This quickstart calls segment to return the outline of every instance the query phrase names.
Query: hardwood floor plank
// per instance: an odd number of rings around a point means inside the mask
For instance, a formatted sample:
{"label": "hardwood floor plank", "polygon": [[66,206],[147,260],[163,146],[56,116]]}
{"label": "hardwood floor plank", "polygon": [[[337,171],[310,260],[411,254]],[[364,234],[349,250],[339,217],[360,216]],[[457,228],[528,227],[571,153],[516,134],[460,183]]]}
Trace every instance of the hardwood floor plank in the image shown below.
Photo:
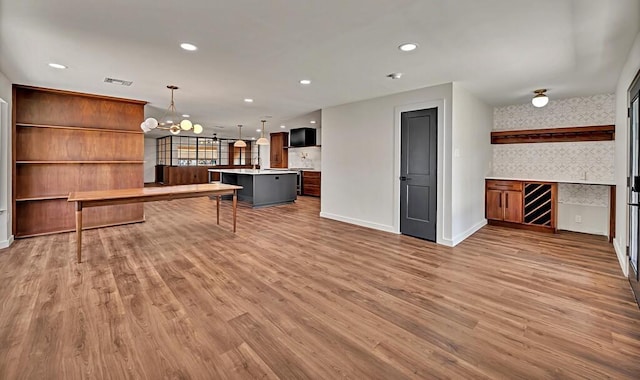
{"label": "hardwood floor plank", "polygon": [[320,218],[318,198],[301,197],[295,204],[257,209],[239,203],[237,234],[231,232],[231,202],[221,202],[221,225],[217,226],[210,199],[198,198],[145,204],[146,222],[85,231],[83,241],[84,263],[76,265],[73,233],[21,239],[0,253],[0,379],[149,379],[352,378],[356,379],[443,378],[485,379],[504,378],[598,378],[637,379],[640,372],[640,316],[611,245],[602,237],[562,232],[556,235],[486,226],[453,249],[425,241]]}

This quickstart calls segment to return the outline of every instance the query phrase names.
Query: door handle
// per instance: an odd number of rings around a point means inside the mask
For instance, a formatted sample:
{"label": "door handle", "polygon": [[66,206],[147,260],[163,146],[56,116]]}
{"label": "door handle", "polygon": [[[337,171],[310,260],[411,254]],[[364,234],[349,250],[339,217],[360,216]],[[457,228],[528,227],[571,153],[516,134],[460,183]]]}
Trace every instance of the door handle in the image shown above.
{"label": "door handle", "polygon": [[633,206],[637,207],[640,206],[640,204],[638,203],[627,203],[628,206]]}
{"label": "door handle", "polygon": [[412,179],[410,178],[405,176],[401,176],[398,178],[402,181],[407,181]]}

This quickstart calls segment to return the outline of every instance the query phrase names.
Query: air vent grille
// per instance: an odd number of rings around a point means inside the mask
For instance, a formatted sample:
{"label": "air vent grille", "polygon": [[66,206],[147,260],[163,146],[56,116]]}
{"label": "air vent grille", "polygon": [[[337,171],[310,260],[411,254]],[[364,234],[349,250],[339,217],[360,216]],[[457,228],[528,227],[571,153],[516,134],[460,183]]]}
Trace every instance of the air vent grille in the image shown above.
{"label": "air vent grille", "polygon": [[109,83],[119,85],[125,86],[129,86],[134,82],[130,81],[129,81],[118,79],[106,77],[105,76],[104,81],[105,83]]}

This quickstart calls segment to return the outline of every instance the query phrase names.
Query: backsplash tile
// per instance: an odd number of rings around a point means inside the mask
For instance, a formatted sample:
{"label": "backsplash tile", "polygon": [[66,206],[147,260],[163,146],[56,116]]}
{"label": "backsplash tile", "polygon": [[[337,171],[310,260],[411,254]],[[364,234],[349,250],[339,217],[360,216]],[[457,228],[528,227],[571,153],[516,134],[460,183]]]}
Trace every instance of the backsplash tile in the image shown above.
{"label": "backsplash tile", "polygon": [[608,207],[609,203],[609,186],[594,185],[572,184],[560,183],[558,186],[558,203],[564,204],[583,205],[603,207]]}
{"label": "backsplash tile", "polygon": [[494,108],[494,130],[517,130],[583,126],[604,125],[610,125],[615,124],[615,96],[611,94],[602,94],[585,97],[578,97],[551,101],[544,108],[536,108],[531,103]]}
{"label": "backsplash tile", "polygon": [[502,177],[540,179],[561,181],[584,180],[599,182],[614,182],[614,171],[615,141],[596,141],[594,142],[553,143],[519,144],[503,144],[493,145],[493,152],[492,175]]}
{"label": "backsplash tile", "polygon": [[320,147],[309,147],[289,148],[288,154],[289,168],[305,168],[317,170],[321,170],[321,151]]}

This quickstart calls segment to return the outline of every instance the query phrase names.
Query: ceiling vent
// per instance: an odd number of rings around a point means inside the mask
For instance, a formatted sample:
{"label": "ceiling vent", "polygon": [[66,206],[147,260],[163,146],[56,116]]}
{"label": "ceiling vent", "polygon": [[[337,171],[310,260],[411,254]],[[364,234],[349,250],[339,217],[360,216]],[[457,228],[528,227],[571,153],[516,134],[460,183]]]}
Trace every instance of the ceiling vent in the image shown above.
{"label": "ceiling vent", "polygon": [[118,79],[105,77],[104,80],[105,83],[109,83],[119,85],[125,86],[129,86],[134,82]]}

